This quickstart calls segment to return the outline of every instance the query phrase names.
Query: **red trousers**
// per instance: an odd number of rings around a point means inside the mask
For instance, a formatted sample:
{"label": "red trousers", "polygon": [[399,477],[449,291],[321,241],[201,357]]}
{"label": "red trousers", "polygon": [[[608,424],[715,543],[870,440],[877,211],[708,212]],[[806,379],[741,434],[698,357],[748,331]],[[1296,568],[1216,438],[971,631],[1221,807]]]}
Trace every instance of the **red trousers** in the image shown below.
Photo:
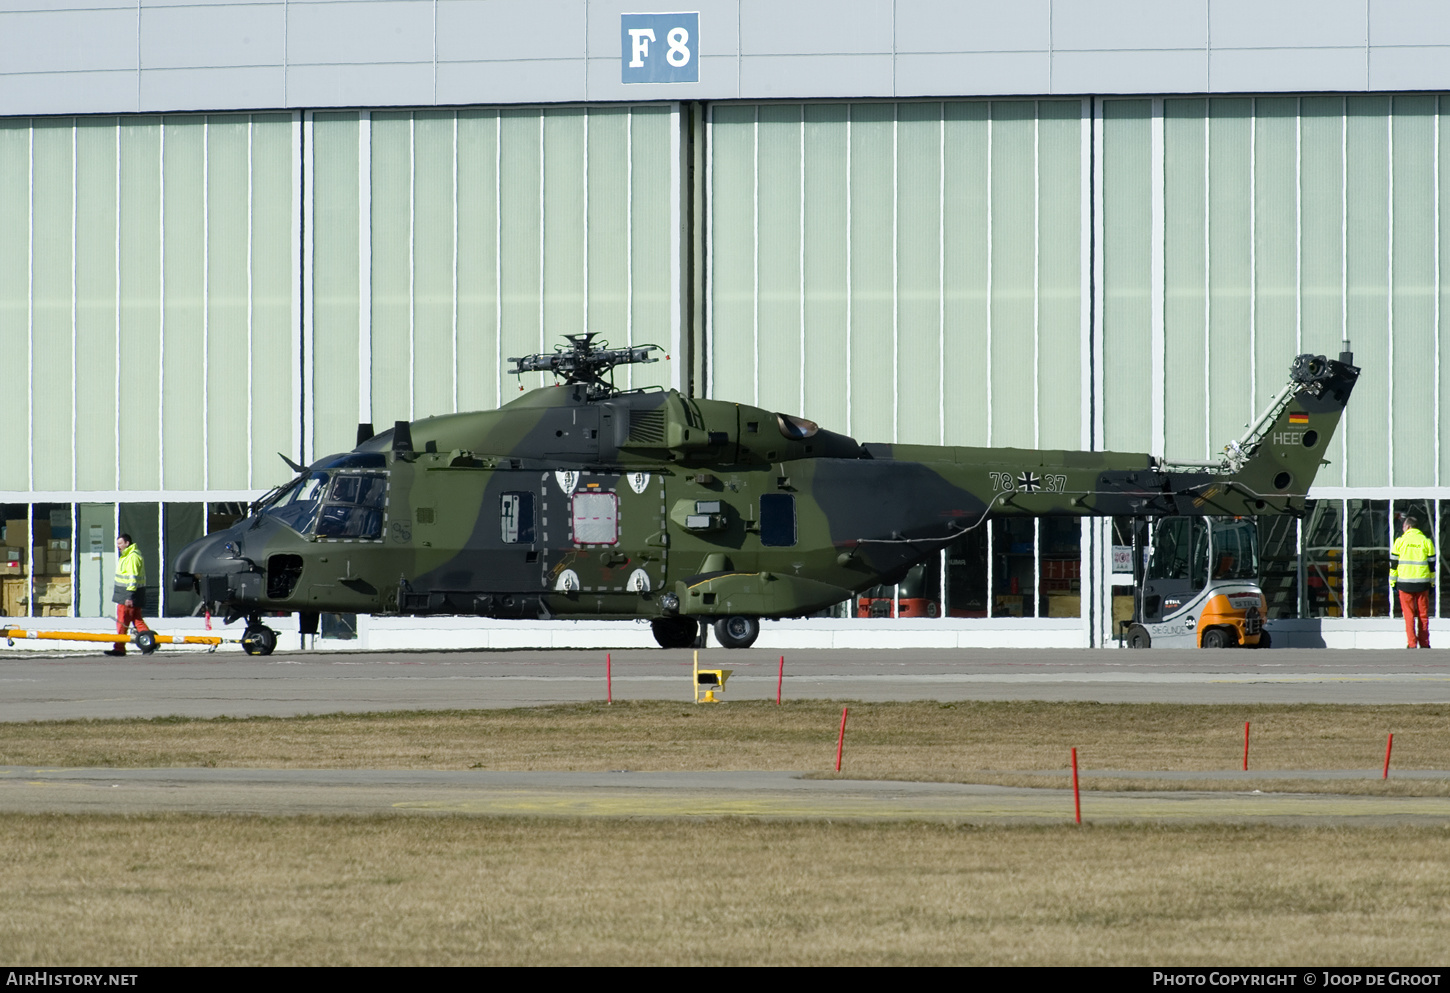
{"label": "red trousers", "polygon": [[[1429,603],[1429,590],[1417,592],[1399,591],[1401,609],[1405,624],[1408,648],[1430,648],[1428,623]],[[1415,629],[1418,621],[1418,635]]]}
{"label": "red trousers", "polygon": [[[133,623],[138,632],[150,631],[141,616],[138,608],[128,606],[123,603],[117,605],[117,634],[126,634]],[[125,651],[126,642],[117,642],[114,646],[115,650]]]}

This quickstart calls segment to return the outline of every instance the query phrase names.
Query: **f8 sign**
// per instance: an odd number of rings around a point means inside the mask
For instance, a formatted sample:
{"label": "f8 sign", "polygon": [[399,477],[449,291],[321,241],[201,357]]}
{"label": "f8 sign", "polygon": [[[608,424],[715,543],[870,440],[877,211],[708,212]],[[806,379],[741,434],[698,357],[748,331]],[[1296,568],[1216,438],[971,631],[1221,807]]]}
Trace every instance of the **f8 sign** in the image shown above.
{"label": "f8 sign", "polygon": [[684,13],[642,13],[621,15],[621,59],[623,83],[658,83],[699,82],[698,56],[699,16],[697,12]]}

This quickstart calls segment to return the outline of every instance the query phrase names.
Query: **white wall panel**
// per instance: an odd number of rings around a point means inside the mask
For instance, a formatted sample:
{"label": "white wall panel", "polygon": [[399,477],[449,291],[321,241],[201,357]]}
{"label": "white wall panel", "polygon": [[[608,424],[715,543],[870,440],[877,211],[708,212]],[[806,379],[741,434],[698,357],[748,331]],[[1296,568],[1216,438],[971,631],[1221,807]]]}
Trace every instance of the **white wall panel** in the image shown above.
{"label": "white wall panel", "polygon": [[301,398],[294,392],[292,371],[299,359],[294,338],[300,282],[299,263],[301,247],[295,225],[301,197],[293,115],[257,115],[253,117],[251,196],[251,347],[249,427],[251,440],[250,487],[263,490],[289,477],[276,452],[297,452],[293,427],[299,423]]}
{"label": "white wall panel", "polygon": [[898,53],[916,52],[933,53],[953,49],[977,52],[1046,51],[1052,42],[1048,14],[1052,6],[1048,0],[1022,0],[1016,3],[1004,4],[989,0],[896,0],[895,49]]}
{"label": "white wall panel", "polygon": [[1106,101],[1103,106],[1103,268],[1101,274],[1103,321],[1101,329],[1104,392],[1102,399],[1105,447],[1109,450],[1143,452],[1150,450],[1153,424],[1143,413],[1151,408],[1151,184],[1150,109],[1148,100]]}
{"label": "white wall panel", "polygon": [[33,485],[39,489],[69,489],[72,485],[73,461],[73,405],[74,257],[74,128],[72,119],[37,120],[33,135],[31,318],[32,365],[30,382],[39,402],[31,425],[34,464]]}
{"label": "white wall panel", "polygon": [[[310,319],[314,357],[310,393],[315,412],[313,451],[322,454],[350,449],[355,441],[355,426],[364,407],[359,403],[359,337],[367,333],[360,313],[361,299],[359,225],[361,177],[367,174],[361,161],[359,114],[320,114],[314,115],[310,129],[313,166],[310,185],[311,274]],[[379,422],[378,430],[392,426]]]}
{"label": "white wall panel", "polygon": [[[850,346],[849,249],[850,241],[848,119],[849,108],[843,104],[805,105],[805,133],[803,266],[804,362],[808,370],[802,414],[832,430],[844,432],[849,429],[851,396],[843,386],[849,381],[851,365]],[[706,329],[717,355],[722,350],[714,330],[722,326],[712,320]],[[714,188],[709,192],[711,216],[729,202],[717,198]],[[712,380],[711,396],[726,397],[723,386],[716,388]]]}
{"label": "white wall panel", "polygon": [[126,9],[104,9],[40,11],[7,11],[0,14],[0,65],[6,73],[44,72],[49,73],[83,72],[100,70],[135,69],[137,65],[136,37],[139,8],[133,6]]}
{"label": "white wall panel", "polygon": [[[584,56],[588,5],[572,0],[530,0],[528,4],[478,3],[473,0],[441,0],[436,5],[437,27],[437,58],[443,61],[503,61],[580,59]],[[612,42],[619,43],[619,22],[615,19]]]}
{"label": "white wall panel", "polygon": [[1268,4],[1252,0],[1214,0],[1206,4],[1214,45],[1229,48],[1270,48],[1296,45],[1318,47],[1363,47],[1368,43],[1369,11],[1371,0],[1277,0]]}
{"label": "white wall panel", "polygon": [[210,489],[243,490],[249,486],[247,449],[250,443],[246,413],[251,402],[247,372],[251,351],[250,300],[251,269],[248,249],[252,236],[250,214],[252,123],[246,116],[226,115],[207,118],[205,191],[206,203],[204,366],[204,418],[198,417],[205,427],[200,455],[205,461],[205,486]]}
{"label": "white wall panel", "polygon": [[942,183],[944,162],[942,105],[937,103],[907,103],[898,106],[896,209],[897,278],[896,283],[897,420],[895,437],[902,442],[939,445],[942,435],[942,383],[944,379],[942,329]]}
{"label": "white wall panel", "polygon": [[115,429],[116,411],[117,293],[117,147],[119,136],[116,118],[84,118],[76,121],[76,216],[85,223],[77,226],[76,253],[76,311],[75,396],[77,429],[74,435],[76,487],[81,490],[109,490],[115,488],[117,468]]}
{"label": "white wall panel", "polygon": [[944,105],[944,160],[948,165],[943,178],[943,352],[945,360],[942,394],[945,444],[977,446],[988,444],[992,410],[988,382],[990,372],[991,196],[992,179],[988,114],[990,104],[983,102],[959,102]]}
{"label": "white wall panel", "polygon": [[222,4],[209,6],[145,7],[141,13],[139,38],[141,65],[146,68],[176,68],[274,65],[286,60],[285,4]]}
{"label": "white wall panel", "polygon": [[0,16],[0,115],[205,111],[218,109],[437,106],[678,100],[882,98],[1200,93],[1435,90],[1450,87],[1443,5],[1425,0],[1185,0],[1169,4],[1147,0],[1082,0],[1009,4],[936,0],[799,0],[700,0],[699,83],[624,85],[620,71],[620,15],[636,9],[622,0],[523,2],[516,0],[349,0],[118,4],[11,4]]}
{"label": "white wall panel", "polygon": [[759,107],[758,152],[754,225],[757,231],[755,307],[758,403],[774,410],[795,414],[803,409],[802,314],[800,295],[802,242],[800,226],[803,105],[790,104]]}
{"label": "white wall panel", "polygon": [[431,0],[369,0],[365,2],[294,2],[287,5],[287,60],[290,65],[431,62],[434,57],[435,5]]}
{"label": "white wall panel", "polygon": [[1393,99],[1392,137],[1393,172],[1391,182],[1393,193],[1391,249],[1391,328],[1393,347],[1390,360],[1391,380],[1393,475],[1389,481],[1399,486],[1427,486],[1436,483],[1435,364],[1438,333],[1435,300],[1437,289],[1435,192],[1436,176],[1435,134],[1437,98],[1433,96],[1400,96]]}
{"label": "white wall panel", "polygon": [[742,49],[760,55],[831,54],[845,52],[891,52],[893,8],[892,0],[838,0],[831,4],[830,15],[823,18],[821,9],[809,3],[782,4],[773,0],[739,0],[740,37]]}
{"label": "white wall panel", "polygon": [[206,170],[205,117],[163,117],[162,228],[163,249],[162,360],[159,373],[143,374],[135,386],[154,391],[159,383],[162,414],[163,461],[162,484],[164,488],[195,490],[205,487],[202,465],[206,449],[204,436],[205,320],[206,204],[204,178]]}
{"label": "white wall panel", "polygon": [[414,418],[452,412],[457,409],[456,274],[457,241],[454,175],[455,113],[438,111],[420,111],[415,114],[411,236],[413,275],[412,325],[413,336],[411,375]]}
{"label": "white wall panel", "polygon": [[159,490],[161,486],[160,459],[160,396],[157,386],[162,369],[162,130],[160,118],[130,118],[121,130],[120,169],[120,301],[119,396],[116,413],[120,423],[117,452],[120,489]]}
{"label": "white wall panel", "polygon": [[1057,50],[1083,50],[1190,49],[1203,47],[1208,26],[1209,6],[1207,0],[1186,0],[1167,8],[1156,0],[1077,0],[1051,5],[1052,41]]}
{"label": "white wall panel", "polygon": [[1348,486],[1383,486],[1388,483],[1390,467],[1389,430],[1390,397],[1389,365],[1391,361],[1389,280],[1391,223],[1388,98],[1355,96],[1347,101],[1348,113],[1346,146],[1347,262],[1347,332],[1363,371],[1345,418]]}
{"label": "white wall panel", "polygon": [[883,103],[851,105],[848,152],[850,164],[849,203],[849,379],[850,405],[847,432],[864,440],[895,440],[896,375],[898,358],[895,348],[895,162],[895,106]]}

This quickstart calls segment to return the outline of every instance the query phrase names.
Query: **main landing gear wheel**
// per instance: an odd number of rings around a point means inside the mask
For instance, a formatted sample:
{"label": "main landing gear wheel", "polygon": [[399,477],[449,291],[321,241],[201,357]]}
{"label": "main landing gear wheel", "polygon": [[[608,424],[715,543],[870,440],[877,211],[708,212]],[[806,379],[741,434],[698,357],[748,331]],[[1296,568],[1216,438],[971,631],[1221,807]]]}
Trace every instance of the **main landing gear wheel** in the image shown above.
{"label": "main landing gear wheel", "polygon": [[277,639],[276,632],[264,625],[247,626],[241,638],[241,646],[246,654],[256,656],[269,656],[275,648]]}
{"label": "main landing gear wheel", "polygon": [[717,620],[714,625],[715,637],[724,648],[748,648],[754,643],[759,633],[759,619],[755,617],[734,615]]}
{"label": "main landing gear wheel", "polygon": [[143,655],[148,655],[154,652],[157,647],[157,642],[155,632],[149,631],[138,632],[134,637],[134,643]]}
{"label": "main landing gear wheel", "polygon": [[1129,628],[1126,638],[1128,647],[1132,649],[1148,649],[1151,645],[1151,638],[1149,633],[1142,625],[1134,624]]}
{"label": "main landing gear wheel", "polygon": [[660,647],[668,649],[690,648],[694,646],[699,634],[698,622],[691,618],[677,617],[655,619],[651,621],[652,632]]}
{"label": "main landing gear wheel", "polygon": [[1202,649],[1225,649],[1233,646],[1234,641],[1225,629],[1214,627],[1203,632],[1201,642]]}

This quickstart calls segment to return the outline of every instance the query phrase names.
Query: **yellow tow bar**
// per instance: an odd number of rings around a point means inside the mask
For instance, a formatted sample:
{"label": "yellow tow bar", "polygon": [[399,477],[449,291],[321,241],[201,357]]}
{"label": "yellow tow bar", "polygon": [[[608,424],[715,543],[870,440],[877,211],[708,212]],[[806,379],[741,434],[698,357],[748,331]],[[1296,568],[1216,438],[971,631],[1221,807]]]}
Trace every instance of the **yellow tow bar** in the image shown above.
{"label": "yellow tow bar", "polygon": [[0,628],[0,635],[11,645],[17,640],[45,640],[111,643],[135,643],[145,652],[149,653],[157,644],[193,644],[208,645],[214,651],[217,646],[225,642],[234,642],[240,640],[211,635],[199,636],[175,636],[143,632],[136,635],[70,631],[44,631],[14,627]]}

